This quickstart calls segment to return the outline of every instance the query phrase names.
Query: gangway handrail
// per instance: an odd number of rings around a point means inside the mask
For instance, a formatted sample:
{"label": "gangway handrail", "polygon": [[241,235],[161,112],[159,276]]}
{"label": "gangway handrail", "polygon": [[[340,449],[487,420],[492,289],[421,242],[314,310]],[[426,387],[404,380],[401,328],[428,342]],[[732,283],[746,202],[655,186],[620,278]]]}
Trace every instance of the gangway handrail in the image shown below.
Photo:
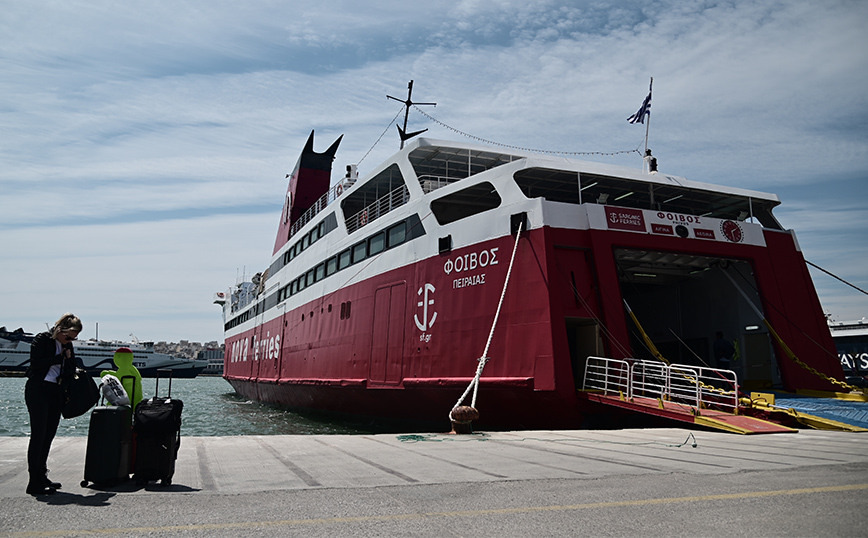
{"label": "gangway handrail", "polygon": [[627,361],[600,357],[588,357],[584,374],[583,384],[584,390],[601,390],[604,394],[617,393],[629,397],[630,385],[630,365]]}
{"label": "gangway handrail", "polygon": [[698,385],[700,390],[700,402],[706,405],[712,404],[716,406],[736,410],[739,404],[739,388],[737,375],[734,371],[726,369],[720,369],[700,366],[673,364],[672,367],[689,368],[696,372]]}
{"label": "gangway handrail", "polygon": [[698,413],[701,409],[713,407],[734,413],[738,411],[738,380],[734,371],[690,365],[676,364],[668,365],[662,362],[631,359],[622,360],[591,356],[587,358],[582,390],[598,390],[606,394],[618,394],[631,400],[636,397],[653,398],[688,405]]}

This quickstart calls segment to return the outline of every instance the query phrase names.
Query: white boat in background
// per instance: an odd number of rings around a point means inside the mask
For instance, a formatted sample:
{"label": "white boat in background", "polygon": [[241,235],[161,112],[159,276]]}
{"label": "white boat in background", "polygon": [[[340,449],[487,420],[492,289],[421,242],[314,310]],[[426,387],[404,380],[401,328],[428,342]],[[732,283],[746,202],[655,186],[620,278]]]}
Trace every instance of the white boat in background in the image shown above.
{"label": "white boat in background", "polygon": [[868,386],[868,321],[864,318],[853,321],[836,321],[828,320],[829,327],[848,383],[862,387]]}
{"label": "white boat in background", "polygon": [[[127,342],[90,339],[74,342],[76,356],[81,359],[87,372],[95,376],[104,370],[114,370],[113,357],[118,348],[129,348],[133,353],[134,358],[133,363],[143,377],[156,377],[158,370],[171,370],[173,378],[193,378],[199,375],[208,364],[207,360],[182,358],[155,352],[153,342]],[[11,374],[23,374],[28,368],[30,361],[30,343],[35,335],[27,333],[20,329],[9,332],[4,326],[0,330],[0,373]]]}
{"label": "white boat in background", "polygon": [[14,331],[7,331],[6,327],[0,327],[0,375],[14,375],[23,374],[29,366],[31,342],[33,338],[33,334],[24,332],[21,328]]}

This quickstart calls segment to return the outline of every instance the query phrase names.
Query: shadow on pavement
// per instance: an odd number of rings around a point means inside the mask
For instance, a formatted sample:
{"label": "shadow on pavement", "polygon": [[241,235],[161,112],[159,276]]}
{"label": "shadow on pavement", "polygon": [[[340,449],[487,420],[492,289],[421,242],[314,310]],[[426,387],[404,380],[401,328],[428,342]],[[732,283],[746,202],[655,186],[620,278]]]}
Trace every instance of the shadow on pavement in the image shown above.
{"label": "shadow on pavement", "polygon": [[96,507],[105,506],[111,506],[109,500],[117,494],[113,492],[98,492],[91,495],[84,495],[62,491],[58,491],[50,495],[40,495],[35,497],[38,501],[43,502],[49,505],[69,505],[92,506]]}

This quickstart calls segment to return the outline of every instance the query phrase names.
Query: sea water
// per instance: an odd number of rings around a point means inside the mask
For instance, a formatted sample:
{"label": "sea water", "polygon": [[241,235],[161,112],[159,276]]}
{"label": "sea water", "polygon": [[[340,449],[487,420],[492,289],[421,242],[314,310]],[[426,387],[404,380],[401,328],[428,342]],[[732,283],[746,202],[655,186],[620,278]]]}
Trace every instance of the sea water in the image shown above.
{"label": "sea water", "polygon": [[[171,392],[173,397],[182,400],[184,404],[181,430],[182,436],[276,435],[311,434],[345,434],[378,433],[382,426],[368,422],[327,419],[322,417],[297,413],[253,402],[239,396],[227,381],[220,377],[200,376],[193,379],[172,379]],[[0,436],[30,436],[29,418],[24,399],[25,377],[0,377]],[[61,419],[57,436],[87,436],[90,413],[73,419]],[[154,396],[157,380],[145,378],[143,382],[143,393],[146,398]],[[165,396],[168,390],[168,379],[160,379],[159,394]]]}

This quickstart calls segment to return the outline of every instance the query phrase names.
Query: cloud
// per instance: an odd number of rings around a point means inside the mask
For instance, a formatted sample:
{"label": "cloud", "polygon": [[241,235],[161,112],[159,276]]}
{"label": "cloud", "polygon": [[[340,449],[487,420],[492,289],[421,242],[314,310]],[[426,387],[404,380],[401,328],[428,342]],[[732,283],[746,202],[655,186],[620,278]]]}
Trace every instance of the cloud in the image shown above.
{"label": "cloud", "polygon": [[66,311],[73,311],[87,323],[83,338],[94,337],[93,324],[99,322],[105,337],[124,338],[132,331],[142,340],[180,339],[186,333],[201,340],[222,340],[222,322],[219,308],[211,304],[213,292],[224,291],[246,270],[248,276],[268,264],[278,217],[271,212],[248,215],[227,215],[122,224],[17,229],[4,232],[4,255],[0,261],[0,272],[10,284],[3,293],[4,324],[22,326],[27,330],[37,330]]}
{"label": "cloud", "polygon": [[[15,301],[25,319],[53,319],[71,303],[86,304],[91,318],[100,317],[100,306],[137,299],[143,327],[158,327],[169,336],[180,324],[164,322],[179,312],[188,312],[188,325],[215,339],[214,310],[200,310],[200,297],[231,284],[237,265],[264,266],[271,251],[274,221],[286,187],[285,178],[312,128],[320,150],[345,133],[334,168],[360,161],[363,175],[398,148],[392,121],[401,107],[386,94],[404,99],[407,81],[415,80],[413,99],[438,104],[424,111],[455,129],[502,144],[565,151],[608,152],[638,149],[644,144],[644,129],[625,121],[646,96],[650,76],[655,77],[649,142],[663,170],[699,181],[778,193],[784,202],[777,212],[780,221],[795,228],[808,260],[863,283],[867,272],[858,261],[866,246],[854,222],[863,222],[868,170],[868,97],[862,89],[868,85],[868,4],[861,2],[622,2],[616,7],[589,1],[434,1],[417,4],[390,0],[364,6],[348,1],[165,2],[129,5],[70,0],[60,4],[12,2],[0,20],[0,163],[0,237],[15,244],[17,255],[0,261],[3,276],[39,275],[38,283],[22,285],[21,293],[53,292],[45,310],[27,307],[20,293]],[[42,266],[46,244],[53,259],[65,259],[82,292],[69,292],[63,279]],[[436,138],[462,138],[413,111],[410,126]],[[821,293],[854,314],[868,305],[825,290]],[[635,153],[602,158],[605,162],[640,168],[639,156]],[[127,275],[104,282],[96,276],[107,266],[124,268]],[[104,309],[134,324],[135,312]],[[208,271],[209,279],[186,280],[197,271]],[[73,250],[55,241],[72,237]]]}

